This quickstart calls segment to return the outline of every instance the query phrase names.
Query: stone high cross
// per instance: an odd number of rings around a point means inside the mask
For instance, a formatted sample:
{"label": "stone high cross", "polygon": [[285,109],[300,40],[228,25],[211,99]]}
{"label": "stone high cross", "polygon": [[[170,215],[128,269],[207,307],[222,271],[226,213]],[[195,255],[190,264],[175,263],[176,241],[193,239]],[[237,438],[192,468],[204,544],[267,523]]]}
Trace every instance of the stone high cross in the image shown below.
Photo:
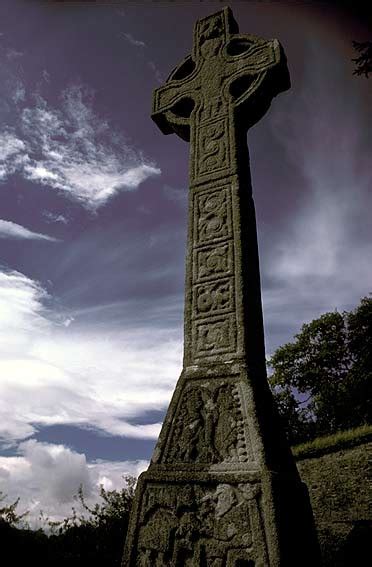
{"label": "stone high cross", "polygon": [[266,379],[265,358],[255,215],[251,189],[246,132],[267,110],[273,97],[290,86],[285,56],[279,42],[238,34],[238,27],[228,7],[196,22],[192,53],[170,75],[164,86],[155,91],[152,117],[164,134],[176,133],[190,143],[190,198],[185,303],[184,364],[148,470],[139,479],[122,562],[124,567],[196,566],[215,567],[318,566],[317,544],[306,489],[300,480],[290,452],[283,437]]}

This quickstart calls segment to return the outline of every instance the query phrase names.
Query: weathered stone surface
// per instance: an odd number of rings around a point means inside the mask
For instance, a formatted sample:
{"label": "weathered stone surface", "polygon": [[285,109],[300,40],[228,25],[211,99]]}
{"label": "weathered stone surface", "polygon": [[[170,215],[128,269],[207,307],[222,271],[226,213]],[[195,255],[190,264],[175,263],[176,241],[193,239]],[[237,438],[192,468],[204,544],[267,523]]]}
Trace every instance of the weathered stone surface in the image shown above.
{"label": "weathered stone surface", "polygon": [[322,566],[327,567],[363,567],[369,565],[372,549],[372,442],[362,442],[354,447],[341,449],[333,448],[325,455],[309,458],[300,458],[297,463],[301,477],[308,487],[322,554]]}
{"label": "weathered stone surface", "polygon": [[266,379],[265,358],[255,215],[251,187],[246,132],[267,110],[273,97],[290,86],[285,56],[279,42],[240,34],[230,9],[226,9],[196,22],[192,53],[170,75],[164,86],[155,91],[152,117],[165,135],[174,132],[190,143],[190,181],[188,247],[186,263],[184,367],[173,396],[149,469],[139,480],[123,558],[123,566],[196,566],[217,567],[316,566],[318,562],[317,548],[306,490],[301,483],[290,452],[282,435]]}

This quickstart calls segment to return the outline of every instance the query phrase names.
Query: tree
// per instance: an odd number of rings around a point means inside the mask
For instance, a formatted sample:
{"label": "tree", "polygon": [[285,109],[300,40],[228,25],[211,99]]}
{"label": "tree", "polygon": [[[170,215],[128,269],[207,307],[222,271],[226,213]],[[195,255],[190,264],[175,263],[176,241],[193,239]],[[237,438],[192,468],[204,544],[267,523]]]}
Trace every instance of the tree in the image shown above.
{"label": "tree", "polygon": [[365,297],[354,311],[341,313],[335,312],[326,313],[309,323],[303,325],[300,333],[295,336],[295,341],[278,348],[269,362],[273,370],[270,381],[280,414],[284,418],[288,439],[292,444],[308,440],[318,435],[330,434],[340,430],[372,422],[372,396],[371,392],[372,378],[372,298]]}
{"label": "tree", "polygon": [[0,490],[0,522],[5,523],[9,525],[14,526],[20,523],[24,517],[28,514],[28,511],[24,512],[25,513],[19,515],[16,510],[19,503],[20,498],[18,498],[11,504],[7,505],[3,504],[7,496]]}
{"label": "tree", "polygon": [[348,377],[347,388],[347,394],[350,401],[350,405],[353,409],[353,414],[349,417],[350,422],[372,423],[372,298],[366,297],[362,298],[359,306],[353,311],[347,314],[347,318],[349,335],[349,348],[352,361],[352,367]]}
{"label": "tree", "polygon": [[126,486],[121,490],[106,491],[102,485],[99,492],[103,502],[97,503],[92,509],[87,505],[81,487],[76,498],[80,503],[85,513],[78,515],[73,507],[72,515],[61,522],[55,522],[47,521],[52,533],[49,539],[49,553],[55,567],[70,566],[68,567],[88,565],[91,567],[105,565],[112,567],[120,567],[124,542],[127,530],[130,510],[134,495],[134,489],[136,481],[133,477],[125,477]]}
{"label": "tree", "polygon": [[356,67],[352,74],[361,75],[365,75],[365,77],[368,77],[369,73],[372,73],[372,41],[368,41],[362,42],[353,41],[353,46],[360,54],[357,58],[353,58],[352,61],[356,63]]}

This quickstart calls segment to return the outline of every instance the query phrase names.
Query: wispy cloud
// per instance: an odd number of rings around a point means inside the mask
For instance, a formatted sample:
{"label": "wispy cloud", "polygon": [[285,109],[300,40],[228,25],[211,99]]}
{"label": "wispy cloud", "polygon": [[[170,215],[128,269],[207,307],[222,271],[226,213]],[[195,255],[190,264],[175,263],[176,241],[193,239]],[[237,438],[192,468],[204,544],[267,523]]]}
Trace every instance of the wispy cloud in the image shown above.
{"label": "wispy cloud", "polygon": [[37,442],[36,440],[29,440],[20,444],[18,448],[18,455],[10,457],[0,457],[0,490],[7,494],[9,503],[20,497],[19,512],[30,511],[27,519],[33,528],[45,527],[39,520],[40,509],[50,520],[59,521],[70,515],[72,506],[79,512],[84,512],[73,498],[77,493],[80,485],[82,485],[84,494],[89,505],[99,501],[99,488],[102,484],[107,490],[120,489],[124,486],[123,476],[128,475],[138,476],[147,467],[148,463],[144,461],[123,461],[119,462],[99,461],[88,463],[84,454],[80,454],[63,445]]}
{"label": "wispy cloud", "polygon": [[22,82],[23,81],[18,80],[14,86],[14,89],[12,97],[14,103],[17,105],[25,100],[26,94],[26,90]]}
{"label": "wispy cloud", "polygon": [[164,79],[160,71],[155,63],[151,60],[149,60],[148,63],[149,66],[152,70],[158,83],[162,83]]}
{"label": "wispy cloud", "polygon": [[50,75],[49,73],[45,68],[42,73],[42,78],[45,83],[50,83]]}
{"label": "wispy cloud", "polygon": [[46,240],[52,242],[58,242],[59,240],[53,237],[43,234],[32,231],[22,226],[11,221],[3,220],[0,219],[0,238],[17,239],[40,240]]}
{"label": "wispy cloud", "polygon": [[141,56],[147,65],[152,71],[158,83],[160,83],[164,80],[158,68],[154,62],[150,59],[144,59],[144,55],[145,51],[143,49],[147,47],[146,43],[141,40],[135,39],[130,33],[126,32],[127,33],[123,33],[123,36],[127,42],[136,47],[140,48],[142,52]]}
{"label": "wispy cloud", "polygon": [[160,423],[132,425],[131,420],[147,411],[166,407],[179,372],[181,361],[181,344],[169,330],[159,331],[155,334],[142,328],[136,330],[120,331],[107,328],[94,331],[90,328],[82,328],[68,317],[63,317],[54,307],[53,299],[39,283],[17,272],[1,271],[0,276],[0,340],[0,413],[2,417],[0,425],[0,436],[5,444],[15,443],[32,435],[36,425],[73,424],[83,427],[91,427],[109,434],[137,438],[156,439],[160,429]]}
{"label": "wispy cloud", "polygon": [[170,200],[178,204],[183,208],[187,208],[188,192],[185,188],[175,188],[168,185],[163,185],[163,191],[164,195]]}
{"label": "wispy cloud", "polygon": [[69,219],[64,215],[59,213],[55,213],[48,211],[43,211],[43,215],[47,220],[47,222],[52,223],[61,223],[66,225],[69,223]]}
{"label": "wispy cloud", "polygon": [[6,57],[11,60],[14,59],[16,59],[21,57],[25,54],[24,53],[16,50],[17,49],[12,48],[8,48],[7,50],[6,48]]}
{"label": "wispy cloud", "polygon": [[10,130],[5,130],[0,133],[0,180],[3,180],[13,174],[19,169],[23,167],[23,164],[26,158],[26,144]]}
{"label": "wispy cloud", "polygon": [[142,47],[142,48],[146,47],[146,45],[143,41],[135,39],[130,33],[123,33],[124,38],[130,43],[135,46],[138,47]]}
{"label": "wispy cloud", "polygon": [[4,179],[17,172],[32,182],[63,192],[90,210],[95,210],[106,203],[114,195],[123,190],[133,190],[149,177],[160,174],[160,170],[140,153],[129,146],[120,133],[114,132],[108,123],[97,116],[93,111],[91,94],[77,85],[63,91],[62,107],[58,109],[50,107],[44,99],[37,97],[35,106],[23,108],[17,129],[4,129],[0,134],[0,179]]}
{"label": "wispy cloud", "polygon": [[339,55],[325,47],[321,49],[318,43],[309,42],[307,61],[318,61],[317,65],[306,65],[303,90],[287,97],[272,123],[274,135],[280,142],[294,168],[300,171],[303,182],[301,204],[289,218],[284,231],[270,242],[264,276],[271,284],[263,293],[267,326],[270,330],[269,352],[300,330],[302,323],[334,309],[353,309],[363,295],[367,295],[372,290],[372,254],[370,212],[372,206],[370,156],[370,149],[364,142],[366,127],[366,116],[361,114],[362,99],[358,104],[359,95],[352,77],[346,76],[348,69],[340,66]]}

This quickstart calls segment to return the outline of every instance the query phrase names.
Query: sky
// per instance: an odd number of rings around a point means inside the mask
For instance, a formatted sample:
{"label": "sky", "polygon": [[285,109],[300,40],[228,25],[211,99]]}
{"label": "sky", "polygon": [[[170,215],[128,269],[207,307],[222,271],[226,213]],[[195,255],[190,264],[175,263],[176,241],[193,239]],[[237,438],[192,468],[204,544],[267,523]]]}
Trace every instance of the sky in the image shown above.
{"label": "sky", "polygon": [[[173,135],[164,137],[150,118],[152,91],[164,83],[171,71],[191,50],[193,22],[224,7],[220,2],[34,2],[2,0],[0,8],[0,485],[9,502],[20,496],[19,511],[29,509],[32,525],[37,526],[40,509],[55,521],[69,514],[80,483],[89,502],[97,501],[100,483],[107,489],[121,489],[125,474],[137,475],[146,468],[182,365],[184,271],[188,188],[188,144]],[[372,24],[357,3],[253,1],[230,3],[241,32],[280,40],[287,55],[292,88],[275,98],[267,115],[248,132],[253,187],[257,216],[267,357],[292,338],[302,325],[327,311],[353,309],[372,289],[372,171],[370,165],[372,145],[372,79],[354,76],[352,40],[371,40]]]}

